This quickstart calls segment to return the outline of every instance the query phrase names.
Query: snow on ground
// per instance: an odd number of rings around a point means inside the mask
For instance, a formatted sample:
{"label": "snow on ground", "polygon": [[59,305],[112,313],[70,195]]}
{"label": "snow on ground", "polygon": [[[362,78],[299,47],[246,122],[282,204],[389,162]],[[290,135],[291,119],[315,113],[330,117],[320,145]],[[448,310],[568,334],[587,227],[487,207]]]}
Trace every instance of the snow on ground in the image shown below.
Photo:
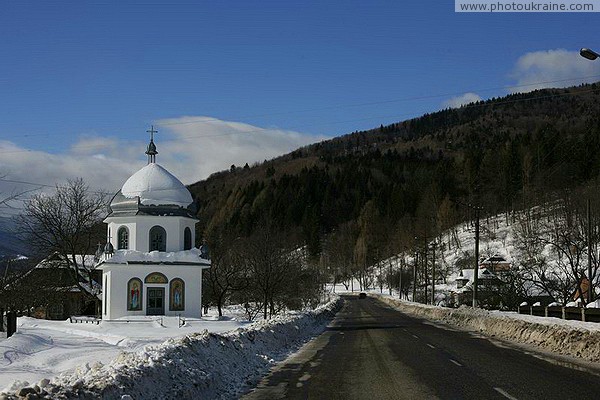
{"label": "snow on ground", "polygon": [[202,319],[186,319],[184,324],[180,329],[178,317],[138,317],[114,321],[103,321],[99,325],[88,323],[72,323],[68,321],[53,321],[24,317],[18,318],[18,332],[9,339],[0,341],[0,391],[12,391],[31,383],[37,382],[44,378],[52,378],[61,373],[87,363],[91,365],[97,362],[108,363],[122,352],[136,351],[150,344],[159,344],[170,338],[178,338],[192,333],[207,330],[214,333],[230,331],[249,324],[243,317],[239,308],[232,307],[226,310],[226,316],[220,321],[216,315],[216,310],[212,310]]}
{"label": "snow on ground", "polygon": [[[472,221],[468,221],[459,224],[443,232],[436,240],[436,304],[450,304],[451,292],[456,292],[458,288],[456,280],[464,273],[470,278],[469,269],[473,270],[475,242],[475,229]],[[518,228],[519,224],[517,220],[522,214],[512,217],[506,214],[499,214],[481,219],[480,224],[480,238],[479,255],[481,259],[496,255],[502,256],[520,270],[523,256],[519,248]],[[400,271],[401,265],[404,271],[412,271],[415,256],[414,249],[398,254],[381,261],[382,269],[378,268],[374,265],[370,267],[371,280],[369,288],[361,288],[358,280],[354,278],[353,287],[355,292],[362,291],[379,290],[379,284],[376,278],[379,273],[386,274],[389,265],[395,271]],[[552,251],[552,246],[548,244],[543,249],[541,254],[547,261],[549,270],[555,269],[557,262],[556,252]],[[528,297],[548,294],[531,282],[526,282],[524,289]],[[347,291],[342,284],[338,283],[334,292]],[[387,277],[383,277],[383,293],[387,292]],[[535,206],[530,211],[536,213],[542,212]],[[408,297],[412,298],[412,290],[408,290]],[[433,243],[433,238],[428,242],[430,247]],[[350,291],[350,281],[346,282]],[[421,249],[424,243],[420,243]]]}
{"label": "snow on ground", "polygon": [[5,356],[0,365],[0,376],[10,375],[6,382],[17,376],[27,379],[25,373],[33,368],[29,383],[8,384],[7,391],[14,392],[25,386],[31,386],[43,377],[53,376],[50,385],[40,384],[52,397],[121,399],[124,394],[137,398],[232,398],[255,384],[274,362],[283,359],[313,336],[321,333],[341,304],[338,297],[313,311],[283,315],[270,320],[243,324],[232,319],[225,321],[193,320],[187,328],[177,328],[176,319],[163,318],[163,327],[157,321],[90,324],[74,324],[26,319],[21,320],[20,333],[0,343]]}

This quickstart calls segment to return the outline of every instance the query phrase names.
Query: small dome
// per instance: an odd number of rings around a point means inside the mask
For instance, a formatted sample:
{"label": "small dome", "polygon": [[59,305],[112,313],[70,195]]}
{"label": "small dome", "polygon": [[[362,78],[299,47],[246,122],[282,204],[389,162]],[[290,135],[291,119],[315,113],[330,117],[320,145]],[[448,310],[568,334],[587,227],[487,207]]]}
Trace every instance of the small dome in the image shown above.
{"label": "small dome", "polygon": [[130,198],[139,197],[141,205],[176,205],[182,207],[187,207],[194,201],[188,189],[174,176],[161,166],[155,163],[150,163],[138,171],[129,178],[122,187],[121,192],[126,198]]}
{"label": "small dome", "polygon": [[156,146],[152,140],[151,140],[147,147],[147,152],[146,150],[145,154],[150,155],[154,155],[158,154]]}

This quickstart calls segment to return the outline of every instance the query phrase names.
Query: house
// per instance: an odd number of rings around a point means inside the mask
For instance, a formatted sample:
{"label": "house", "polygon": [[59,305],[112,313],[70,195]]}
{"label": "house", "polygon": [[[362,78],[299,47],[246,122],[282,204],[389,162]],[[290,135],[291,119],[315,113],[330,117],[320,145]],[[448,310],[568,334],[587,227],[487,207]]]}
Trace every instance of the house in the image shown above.
{"label": "house", "polygon": [[96,315],[97,308],[99,303],[100,286],[94,276],[93,267],[95,263],[94,255],[75,255],[75,265],[72,256],[66,256],[56,252],[47,257],[22,276],[15,285],[15,291],[12,295],[26,310],[33,308],[33,316],[40,318],[59,320],[65,319],[73,315]]}
{"label": "house", "polygon": [[104,221],[107,225],[107,243],[97,268],[102,271],[102,320],[112,320],[126,317],[150,315],[163,315],[193,317],[201,317],[202,271],[210,267],[210,261],[205,249],[194,248],[196,218],[194,201],[188,189],[174,176],[156,162],[157,149],[152,136],[156,132],[152,127],[150,143],[147,148],[148,163],[129,178],[111,200],[108,215]]}
{"label": "house", "polygon": [[507,257],[496,254],[486,258],[480,262],[479,267],[481,269],[486,269],[493,273],[500,273],[510,271],[512,263]]}
{"label": "house", "polygon": [[[451,303],[457,306],[464,304],[472,304],[473,292],[474,269],[462,269],[459,276],[455,279],[456,289],[451,290]],[[478,272],[478,298],[480,302],[485,302],[496,296],[498,293],[498,289],[504,284],[502,280],[486,268],[480,268]]]}

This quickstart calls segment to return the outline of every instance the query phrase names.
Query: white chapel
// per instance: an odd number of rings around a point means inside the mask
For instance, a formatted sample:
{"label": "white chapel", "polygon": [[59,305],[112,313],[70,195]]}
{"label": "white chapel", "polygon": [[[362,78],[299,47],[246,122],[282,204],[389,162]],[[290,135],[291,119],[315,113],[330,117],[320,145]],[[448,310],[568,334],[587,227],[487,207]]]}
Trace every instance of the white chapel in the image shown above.
{"label": "white chapel", "polygon": [[156,131],[152,127],[150,143],[147,148],[148,164],[131,176],[111,200],[108,215],[104,221],[107,225],[107,242],[97,268],[102,270],[102,319],[111,320],[129,316],[152,315],[161,315],[197,318],[201,317],[202,271],[211,266],[206,251],[194,247],[196,218],[193,198],[187,188],[174,176],[156,162],[157,149],[152,137]]}

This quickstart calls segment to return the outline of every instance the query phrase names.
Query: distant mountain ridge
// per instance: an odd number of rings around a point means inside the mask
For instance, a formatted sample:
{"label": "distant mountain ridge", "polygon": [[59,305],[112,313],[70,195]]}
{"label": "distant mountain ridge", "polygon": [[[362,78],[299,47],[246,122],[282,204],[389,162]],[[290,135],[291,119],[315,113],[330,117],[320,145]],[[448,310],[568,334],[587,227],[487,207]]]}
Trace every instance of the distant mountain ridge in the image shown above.
{"label": "distant mountain ridge", "polygon": [[26,245],[15,236],[14,231],[14,223],[11,218],[5,217],[0,217],[0,257],[14,257],[20,255],[28,255],[28,250]]}

